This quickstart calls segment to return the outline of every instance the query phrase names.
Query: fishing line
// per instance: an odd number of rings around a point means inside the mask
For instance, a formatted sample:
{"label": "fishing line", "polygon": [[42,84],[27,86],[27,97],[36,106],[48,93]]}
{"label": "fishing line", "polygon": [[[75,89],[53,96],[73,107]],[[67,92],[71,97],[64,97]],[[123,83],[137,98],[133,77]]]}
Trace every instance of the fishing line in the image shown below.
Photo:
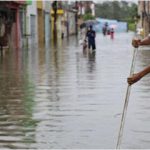
{"label": "fishing line", "polygon": [[[121,139],[122,141],[123,132],[125,121],[125,119],[127,111],[128,104],[131,90],[131,85],[128,84],[126,93],[125,102],[124,104],[122,116],[120,126],[118,137],[118,139],[116,149],[120,149]],[[130,76],[134,73],[135,61],[136,55],[138,48],[134,48],[133,56],[132,61],[130,72]]]}

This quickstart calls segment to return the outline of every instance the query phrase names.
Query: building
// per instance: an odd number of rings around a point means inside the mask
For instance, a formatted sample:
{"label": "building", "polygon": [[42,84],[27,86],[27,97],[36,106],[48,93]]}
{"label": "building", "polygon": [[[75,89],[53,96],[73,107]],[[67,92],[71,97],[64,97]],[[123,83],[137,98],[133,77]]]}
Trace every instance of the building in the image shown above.
{"label": "building", "polygon": [[50,42],[50,35],[51,29],[50,31],[51,27],[50,28],[51,25],[50,20],[50,16],[51,2],[49,1],[43,1],[44,13],[45,22],[44,20],[45,27],[45,31],[44,29],[45,35],[45,43],[47,46]]}
{"label": "building", "polygon": [[25,47],[27,44],[27,46],[33,44],[34,44],[34,45],[38,43],[38,38],[37,34],[38,36],[37,25],[37,18],[38,20],[37,13],[37,5],[36,1],[32,1],[31,0],[30,5],[29,4],[26,8],[26,15],[25,22],[24,27],[25,25],[24,32],[24,43]]}
{"label": "building", "polygon": [[138,14],[140,17],[140,19],[138,23],[138,27],[145,29],[144,30],[144,36],[147,36],[150,32],[150,1],[138,1]]}
{"label": "building", "polygon": [[91,15],[95,17],[95,3],[92,1],[81,1],[77,2],[80,4],[78,4],[79,10],[78,14],[81,15],[85,15],[86,13],[90,13]]}
{"label": "building", "polygon": [[0,1],[0,46],[2,47],[6,47],[10,49],[17,48],[17,49],[21,47],[22,39],[21,41],[22,27],[22,11],[26,5],[26,2],[22,1]]}
{"label": "building", "polygon": [[65,37],[69,37],[71,35],[77,34],[78,30],[78,29],[77,25],[78,26],[77,22],[78,24],[78,20],[77,16],[78,18],[77,2],[65,1],[57,1],[57,12],[55,17],[53,7],[51,10],[51,31],[52,39],[54,39],[54,18],[57,17],[56,22],[56,27],[55,25],[57,32],[57,38],[59,39]]}
{"label": "building", "polygon": [[[0,46],[2,47],[13,48],[20,48],[24,46],[26,46],[25,47],[30,45],[37,46],[44,46],[44,44],[48,45],[49,44],[51,39],[54,39],[54,29],[56,29],[56,32],[57,38],[61,39],[61,38],[70,36],[69,35],[77,34],[78,29],[77,24],[78,26],[78,13],[77,2],[61,1],[46,1],[42,0],[38,1],[26,0],[28,1],[1,1],[0,4]],[[57,6],[56,7],[57,11],[54,11],[55,10],[50,8],[52,7],[53,9],[53,2],[56,2]]]}
{"label": "building", "polygon": [[30,1],[30,6],[29,4],[26,8],[26,26],[25,33],[26,37],[27,45],[36,45],[43,46],[44,44],[48,44],[50,41],[50,1]]}
{"label": "building", "polygon": [[43,3],[43,1],[37,1],[37,17],[38,31],[38,40],[39,46],[43,46],[45,39],[45,28],[44,30],[45,25],[44,24],[45,20],[44,16],[45,18]]}

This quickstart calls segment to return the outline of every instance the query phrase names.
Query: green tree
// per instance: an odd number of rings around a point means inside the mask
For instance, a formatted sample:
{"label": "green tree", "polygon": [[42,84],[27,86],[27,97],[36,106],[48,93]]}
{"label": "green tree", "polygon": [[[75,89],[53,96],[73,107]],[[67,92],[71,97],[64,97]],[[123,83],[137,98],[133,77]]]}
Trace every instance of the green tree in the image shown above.
{"label": "green tree", "polygon": [[83,17],[83,19],[84,21],[89,20],[95,19],[95,17],[90,14],[92,13],[86,13]]}
{"label": "green tree", "polygon": [[105,2],[97,4],[96,5],[96,17],[106,18],[111,19],[115,19],[119,21],[135,22],[134,21],[133,17],[137,15],[137,5],[135,3],[131,3],[129,6],[128,2],[124,1],[118,2],[120,1],[105,1]]}

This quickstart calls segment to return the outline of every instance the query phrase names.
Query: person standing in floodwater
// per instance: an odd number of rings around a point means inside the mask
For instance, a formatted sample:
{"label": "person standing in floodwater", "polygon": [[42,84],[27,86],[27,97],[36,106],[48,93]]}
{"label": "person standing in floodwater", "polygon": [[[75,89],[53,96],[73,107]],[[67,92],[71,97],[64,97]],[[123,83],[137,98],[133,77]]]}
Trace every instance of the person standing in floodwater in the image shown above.
{"label": "person standing in floodwater", "polygon": [[87,31],[86,36],[88,39],[88,48],[90,49],[92,46],[92,50],[95,51],[96,47],[95,42],[96,32],[94,31],[92,26],[90,24],[90,29]]}
{"label": "person standing in floodwater", "polygon": [[102,30],[104,36],[107,34],[108,24],[107,22],[106,22],[103,27]]}
{"label": "person standing in floodwater", "polygon": [[112,27],[110,30],[110,38],[113,39],[114,39],[114,29]]}

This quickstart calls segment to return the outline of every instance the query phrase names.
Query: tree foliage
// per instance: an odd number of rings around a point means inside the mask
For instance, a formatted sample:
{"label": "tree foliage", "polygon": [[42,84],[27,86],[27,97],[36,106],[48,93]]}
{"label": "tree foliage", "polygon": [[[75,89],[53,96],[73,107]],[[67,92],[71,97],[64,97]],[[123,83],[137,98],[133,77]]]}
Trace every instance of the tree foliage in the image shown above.
{"label": "tree foliage", "polygon": [[134,17],[137,16],[137,5],[134,3],[130,2],[130,4],[126,1],[104,1],[106,2],[96,4],[96,17],[106,18],[111,19],[115,19],[119,21],[135,22],[134,21]]}
{"label": "tree foliage", "polygon": [[86,13],[86,14],[82,16],[82,17],[84,21],[88,20],[92,20],[95,19],[94,15],[93,17],[91,13]]}

